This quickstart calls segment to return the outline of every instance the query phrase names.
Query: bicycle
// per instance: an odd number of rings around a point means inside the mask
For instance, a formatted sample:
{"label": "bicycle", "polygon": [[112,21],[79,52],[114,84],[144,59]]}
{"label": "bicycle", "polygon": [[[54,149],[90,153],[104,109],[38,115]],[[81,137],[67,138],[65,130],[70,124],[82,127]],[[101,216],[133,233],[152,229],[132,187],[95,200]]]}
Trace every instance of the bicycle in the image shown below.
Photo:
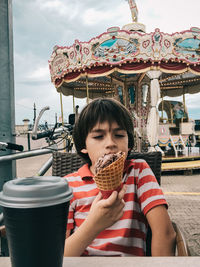
{"label": "bicycle", "polygon": [[[5,151],[8,149],[12,150],[16,150],[21,151],[13,154],[0,156],[0,163],[6,161],[15,160],[38,156],[46,154],[51,154],[56,151],[64,150],[68,152],[72,152],[73,142],[72,136],[72,132],[73,126],[69,124],[70,125],[62,125],[57,128],[57,122],[52,129],[48,129],[40,132],[37,131],[40,119],[45,111],[49,109],[49,107],[44,107],[40,112],[35,122],[32,133],[32,139],[37,140],[42,138],[46,138],[45,139],[48,145],[41,148],[35,149],[28,151],[24,151],[24,146],[7,142],[0,142],[0,151]],[[3,214],[0,212],[0,256],[8,256],[9,253],[5,239],[1,237],[1,233],[4,231],[1,227],[3,226]],[[52,165],[53,159],[53,155],[45,162],[35,176],[43,176],[49,169]]]}

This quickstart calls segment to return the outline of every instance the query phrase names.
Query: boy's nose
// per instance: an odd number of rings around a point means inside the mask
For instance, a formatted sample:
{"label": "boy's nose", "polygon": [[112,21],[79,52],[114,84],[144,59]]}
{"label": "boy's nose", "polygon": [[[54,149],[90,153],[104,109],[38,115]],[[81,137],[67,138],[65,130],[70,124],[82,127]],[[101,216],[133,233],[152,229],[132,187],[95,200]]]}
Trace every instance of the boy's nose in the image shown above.
{"label": "boy's nose", "polygon": [[106,139],[106,147],[109,148],[116,147],[116,144],[114,138],[113,139],[112,135],[108,135]]}

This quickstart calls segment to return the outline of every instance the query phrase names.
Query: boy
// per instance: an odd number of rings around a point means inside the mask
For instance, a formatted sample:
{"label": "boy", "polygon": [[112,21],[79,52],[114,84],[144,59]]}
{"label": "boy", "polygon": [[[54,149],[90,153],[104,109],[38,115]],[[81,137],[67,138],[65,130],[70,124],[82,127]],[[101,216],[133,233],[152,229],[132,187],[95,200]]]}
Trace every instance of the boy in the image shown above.
{"label": "boy", "polygon": [[152,256],[167,256],[174,255],[175,238],[175,234],[166,209],[167,204],[160,188],[152,172],[147,163],[143,160],[126,160],[124,170],[124,174],[126,178],[122,189],[118,194],[115,190],[108,199],[103,199],[93,179],[95,173],[94,166],[99,157],[107,153],[125,152],[126,157],[133,147],[133,124],[131,116],[127,109],[117,101],[107,98],[103,99],[95,99],[83,109],[75,125],[73,135],[77,153],[88,162],[75,173],[65,176],[73,190],[74,196],[69,207],[67,234],[64,256],[145,256],[145,243],[147,227],[147,221],[150,226],[152,231]]}

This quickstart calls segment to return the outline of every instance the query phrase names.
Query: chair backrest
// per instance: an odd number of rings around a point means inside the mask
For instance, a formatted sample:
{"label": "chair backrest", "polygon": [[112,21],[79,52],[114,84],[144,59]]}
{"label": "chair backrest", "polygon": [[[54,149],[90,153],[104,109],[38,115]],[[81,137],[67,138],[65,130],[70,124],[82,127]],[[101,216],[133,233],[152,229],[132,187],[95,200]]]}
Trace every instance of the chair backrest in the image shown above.
{"label": "chair backrest", "polygon": [[[77,153],[55,152],[53,153],[52,174],[54,176],[60,176],[62,177],[70,173],[77,171],[84,163],[84,162]],[[143,153],[135,152],[131,152],[128,158],[131,159],[144,159],[148,164],[152,170],[159,184],[160,184],[161,170],[162,156],[161,152],[149,152]],[[146,254],[147,256],[151,256],[151,238],[152,236],[150,227],[148,227],[147,235],[146,240]]]}

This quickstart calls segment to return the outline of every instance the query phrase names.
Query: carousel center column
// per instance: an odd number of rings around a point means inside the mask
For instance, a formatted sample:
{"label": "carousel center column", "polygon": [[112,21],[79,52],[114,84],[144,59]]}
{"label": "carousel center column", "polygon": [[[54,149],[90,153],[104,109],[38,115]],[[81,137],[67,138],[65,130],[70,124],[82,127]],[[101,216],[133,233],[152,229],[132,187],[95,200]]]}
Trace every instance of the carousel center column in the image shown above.
{"label": "carousel center column", "polygon": [[160,98],[160,87],[158,79],[161,74],[161,71],[153,70],[147,72],[147,76],[151,79],[150,88],[150,97],[151,101],[150,106],[151,106],[150,111],[148,115],[147,126],[147,135],[150,146],[149,151],[162,151],[158,146],[158,135],[159,119],[159,115],[157,107],[158,102]]}

